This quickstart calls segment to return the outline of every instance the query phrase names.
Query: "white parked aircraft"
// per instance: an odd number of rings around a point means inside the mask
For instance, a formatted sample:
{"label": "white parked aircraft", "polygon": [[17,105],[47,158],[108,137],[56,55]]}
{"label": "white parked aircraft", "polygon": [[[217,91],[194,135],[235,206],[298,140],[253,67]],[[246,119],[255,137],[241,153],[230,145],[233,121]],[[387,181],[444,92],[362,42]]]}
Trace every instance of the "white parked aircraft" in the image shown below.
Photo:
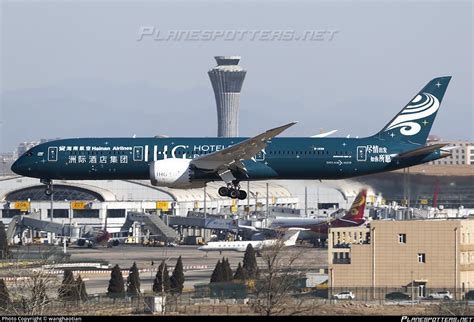
{"label": "white parked aircraft", "polygon": [[[275,245],[278,241],[278,239],[267,239],[269,240],[251,241],[228,241],[210,242],[198,248],[198,250],[205,251],[220,251],[218,252],[226,251],[230,251],[245,252],[248,245],[251,244],[253,248],[257,251],[261,250],[266,247],[270,247]],[[283,237],[283,242],[285,247],[290,246],[294,246],[298,237],[300,230],[288,230]]]}

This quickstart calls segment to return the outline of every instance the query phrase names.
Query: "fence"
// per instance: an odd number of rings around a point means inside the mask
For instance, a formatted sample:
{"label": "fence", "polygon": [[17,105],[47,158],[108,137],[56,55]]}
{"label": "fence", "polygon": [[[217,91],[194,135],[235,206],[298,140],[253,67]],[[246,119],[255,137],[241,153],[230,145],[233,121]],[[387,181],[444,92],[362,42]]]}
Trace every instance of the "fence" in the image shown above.
{"label": "fence", "polygon": [[[100,294],[90,295],[85,302],[66,302],[59,299],[53,298],[42,308],[41,312],[34,312],[22,311],[21,303],[10,304],[6,309],[0,309],[0,314],[20,314],[25,315],[32,314],[36,315],[40,314],[83,315],[114,315],[143,314],[150,310],[144,298],[154,294],[148,293],[138,297],[111,298],[106,294]],[[388,294],[398,293],[410,295],[406,288],[394,288],[383,287],[375,289],[367,288],[335,288],[324,291],[320,290],[304,293],[291,293],[285,301],[284,311],[290,314],[293,308],[298,307],[309,314],[317,313],[321,306],[331,306],[349,302],[363,305],[367,303],[387,305],[408,299],[398,298],[386,298]],[[245,298],[237,299],[223,293],[217,298],[208,297],[198,292],[188,292],[177,296],[167,295],[163,314],[175,314],[230,315],[234,314],[245,315],[252,315],[257,314],[252,304],[257,300],[256,295],[251,293]],[[455,295],[465,294],[461,290],[437,289],[427,289],[425,297],[410,302],[414,303],[449,303],[453,304],[457,303],[470,306],[474,303],[466,301],[466,296],[456,298]],[[448,291],[452,296],[452,300],[447,301],[443,297],[428,299],[429,294]],[[355,296],[351,299],[334,299],[335,294],[349,290]]]}

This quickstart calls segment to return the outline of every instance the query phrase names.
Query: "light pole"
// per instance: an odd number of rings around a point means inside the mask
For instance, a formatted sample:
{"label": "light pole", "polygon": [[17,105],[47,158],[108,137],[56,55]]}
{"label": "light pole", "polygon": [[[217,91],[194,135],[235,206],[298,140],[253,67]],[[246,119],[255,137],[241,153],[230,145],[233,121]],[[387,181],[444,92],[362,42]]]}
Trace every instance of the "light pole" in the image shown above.
{"label": "light pole", "polygon": [[256,192],[255,195],[255,213],[257,216],[258,208],[258,192]]}
{"label": "light pole", "polygon": [[269,213],[269,184],[270,183],[266,182],[266,218],[268,221]]}
{"label": "light pole", "polygon": [[70,201],[67,199],[64,200],[66,201],[64,202],[69,203],[69,209],[68,213],[69,223],[69,242],[71,241],[72,235],[72,200]]}
{"label": "light pole", "polygon": [[305,217],[308,217],[308,204],[307,206],[308,201],[307,190],[307,186],[305,186],[305,204],[304,208],[305,206],[304,211]]}
{"label": "light pole", "polygon": [[375,249],[375,227],[373,227],[372,230],[371,238],[372,248],[372,296],[374,301],[375,299],[375,294],[376,290],[375,289],[376,283],[375,270],[376,266]]}
{"label": "light pole", "polygon": [[206,184],[204,187],[204,192],[203,190],[204,194],[204,218],[206,221],[207,216],[206,211],[207,213],[207,199]]}
{"label": "light pole", "polygon": [[[54,191],[52,181],[51,183],[51,188],[50,203],[50,207],[51,223],[53,223],[54,215],[54,204],[53,206],[54,200]],[[50,233],[51,239],[50,237],[51,246],[53,243],[53,233]]]}
{"label": "light pole", "polygon": [[247,191],[248,195],[247,200],[247,220],[249,220],[250,216],[250,185],[248,180],[247,183]]}
{"label": "light pole", "polygon": [[[28,215],[32,214],[31,213],[31,198],[29,198],[27,199],[28,205]],[[32,243],[33,239],[33,231],[30,227],[29,232],[30,230],[30,240]]]}

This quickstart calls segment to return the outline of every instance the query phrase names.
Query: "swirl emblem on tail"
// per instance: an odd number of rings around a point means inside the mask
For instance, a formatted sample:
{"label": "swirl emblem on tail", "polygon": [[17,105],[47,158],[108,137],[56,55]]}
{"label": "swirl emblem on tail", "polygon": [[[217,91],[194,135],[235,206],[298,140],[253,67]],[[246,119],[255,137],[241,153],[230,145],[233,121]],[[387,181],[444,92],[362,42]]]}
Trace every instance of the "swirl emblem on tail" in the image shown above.
{"label": "swirl emblem on tail", "polygon": [[423,93],[416,96],[404,109],[386,128],[385,131],[388,131],[396,128],[400,128],[400,134],[407,136],[411,136],[419,133],[421,129],[421,125],[416,121],[427,117],[435,113],[439,108],[440,104],[438,99],[433,95],[429,93]]}

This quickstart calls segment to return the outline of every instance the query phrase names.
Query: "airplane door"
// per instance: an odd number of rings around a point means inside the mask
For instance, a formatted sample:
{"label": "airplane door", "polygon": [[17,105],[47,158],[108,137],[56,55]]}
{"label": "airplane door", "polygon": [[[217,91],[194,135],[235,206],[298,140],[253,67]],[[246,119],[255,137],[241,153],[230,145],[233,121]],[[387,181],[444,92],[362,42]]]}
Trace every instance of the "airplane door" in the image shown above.
{"label": "airplane door", "polygon": [[265,158],[266,154],[265,149],[262,149],[261,151],[257,153],[255,157],[255,161],[265,161]]}
{"label": "airplane door", "polygon": [[58,148],[56,147],[48,147],[48,161],[53,162],[59,161],[58,160]]}
{"label": "airplane door", "polygon": [[143,147],[141,146],[135,146],[133,149],[133,160],[136,161],[142,161],[143,159]]}
{"label": "airplane door", "polygon": [[367,159],[367,147],[365,146],[358,146],[357,149],[357,161],[366,161]]}

